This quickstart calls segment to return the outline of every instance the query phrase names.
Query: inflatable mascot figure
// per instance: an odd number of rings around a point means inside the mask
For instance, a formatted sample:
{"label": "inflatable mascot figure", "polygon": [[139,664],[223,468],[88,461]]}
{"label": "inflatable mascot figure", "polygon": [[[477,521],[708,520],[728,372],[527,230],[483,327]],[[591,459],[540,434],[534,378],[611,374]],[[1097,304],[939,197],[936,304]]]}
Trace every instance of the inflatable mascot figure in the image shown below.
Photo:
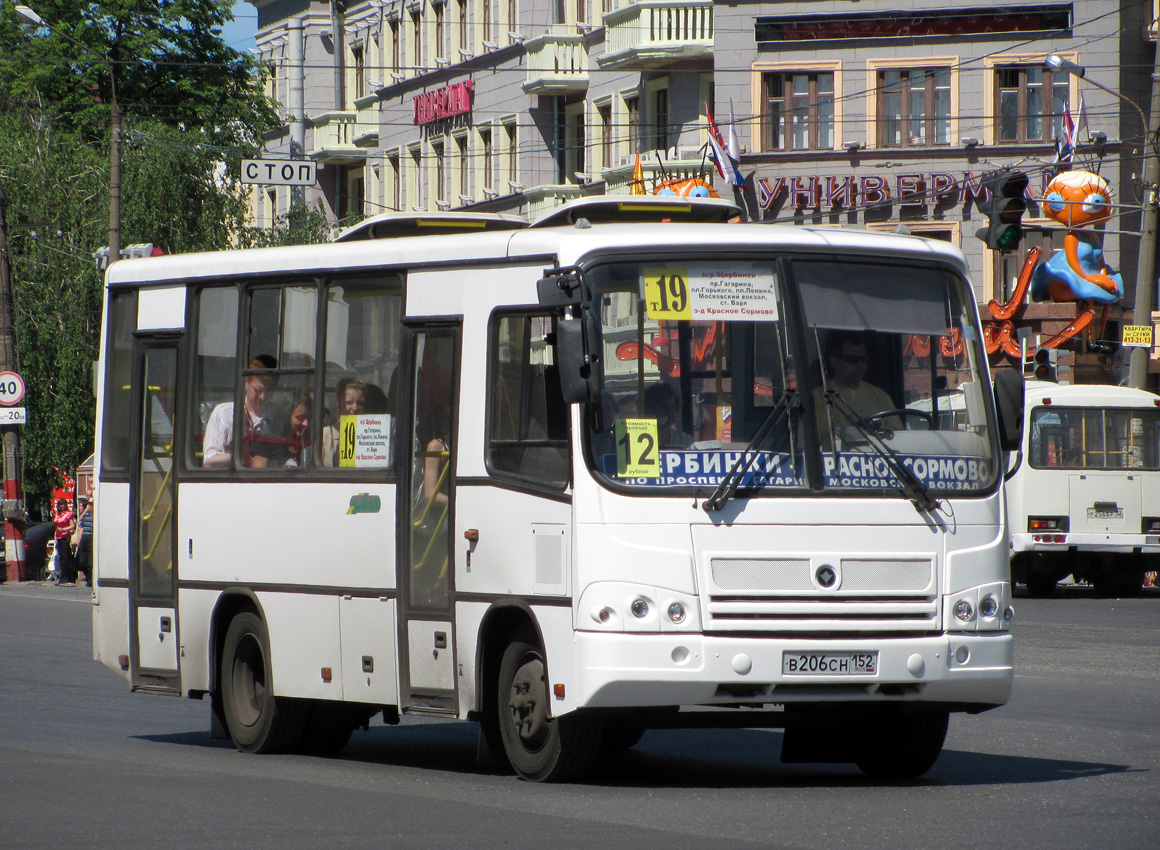
{"label": "inflatable mascot figure", "polygon": [[[1123,294],[1122,276],[1105,264],[1100,236],[1097,232],[1078,229],[1099,224],[1110,217],[1111,190],[1106,180],[1088,171],[1068,171],[1058,175],[1048,184],[1043,202],[1043,210],[1046,215],[1070,228],[1065,236],[1063,249],[1035,268],[1030,285],[1031,296],[1036,301],[1086,302],[1087,310],[1071,325],[1077,330],[1092,322],[1095,303],[1104,305],[1100,326],[1101,335],[1106,323],[1109,305],[1118,302]],[[1089,327],[1089,340],[1093,340],[1095,328]]]}

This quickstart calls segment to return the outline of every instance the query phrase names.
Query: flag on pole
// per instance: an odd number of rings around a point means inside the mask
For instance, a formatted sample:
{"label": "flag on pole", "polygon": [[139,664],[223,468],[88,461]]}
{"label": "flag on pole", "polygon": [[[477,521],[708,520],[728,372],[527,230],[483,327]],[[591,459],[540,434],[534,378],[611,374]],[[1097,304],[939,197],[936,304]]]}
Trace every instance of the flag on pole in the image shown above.
{"label": "flag on pole", "polygon": [[744,187],[744,180],[738,168],[738,163],[730,154],[720,131],[712,116],[710,109],[706,106],[706,114],[709,134],[709,151],[722,178],[733,187]]}
{"label": "flag on pole", "polygon": [[644,182],[643,169],[640,157],[639,151],[637,149],[635,163],[633,170],[632,180],[630,184],[630,195],[645,195],[646,191]]}
{"label": "flag on pole", "polygon": [[1081,91],[1078,102],[1077,117],[1073,119],[1070,109],[1070,105],[1065,105],[1062,124],[1062,136],[1056,140],[1057,155],[1056,163],[1070,163],[1078,145],[1081,133],[1087,133],[1087,120],[1084,111],[1084,103]]}

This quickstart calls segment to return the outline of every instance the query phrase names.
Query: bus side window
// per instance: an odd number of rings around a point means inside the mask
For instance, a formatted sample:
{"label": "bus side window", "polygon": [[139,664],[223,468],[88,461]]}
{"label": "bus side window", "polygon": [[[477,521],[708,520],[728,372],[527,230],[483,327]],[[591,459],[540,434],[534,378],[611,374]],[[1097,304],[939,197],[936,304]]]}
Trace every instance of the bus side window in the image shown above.
{"label": "bus side window", "polygon": [[487,463],[492,472],[545,482],[557,490],[568,482],[570,468],[568,426],[568,407],[560,394],[559,377],[546,338],[553,328],[551,317],[508,313],[493,319],[491,341],[488,404],[488,434]]}
{"label": "bus side window", "polygon": [[[197,467],[207,466],[203,444],[208,424],[215,408],[233,402],[237,386],[236,354],[237,348],[239,294],[236,286],[205,287],[197,291],[192,302],[196,329],[196,346],[194,354],[194,403],[190,408],[189,445],[191,465]],[[216,468],[229,468],[230,460],[228,455],[216,464]],[[207,468],[215,468],[213,463]]]}
{"label": "bus side window", "polygon": [[331,281],[325,291],[326,319],[325,355],[320,395],[317,464],[330,469],[389,468],[393,466],[394,417],[397,391],[402,309],[402,282],[397,276]]}

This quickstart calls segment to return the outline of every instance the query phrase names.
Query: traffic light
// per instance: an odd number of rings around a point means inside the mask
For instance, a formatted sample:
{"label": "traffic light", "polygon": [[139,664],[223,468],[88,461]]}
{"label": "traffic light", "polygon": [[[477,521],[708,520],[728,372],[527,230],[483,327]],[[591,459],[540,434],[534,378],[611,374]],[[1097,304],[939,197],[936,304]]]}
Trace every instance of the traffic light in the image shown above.
{"label": "traffic light", "polygon": [[1030,180],[1025,172],[1004,169],[983,175],[980,179],[981,186],[988,191],[989,198],[978,205],[987,216],[989,224],[976,232],[976,237],[986,242],[989,248],[1005,253],[1014,251],[1023,239],[1022,217],[1029,206],[1024,196]]}
{"label": "traffic light", "polygon": [[1036,380],[1056,382],[1057,378],[1058,349],[1039,348],[1034,355],[1034,376]]}

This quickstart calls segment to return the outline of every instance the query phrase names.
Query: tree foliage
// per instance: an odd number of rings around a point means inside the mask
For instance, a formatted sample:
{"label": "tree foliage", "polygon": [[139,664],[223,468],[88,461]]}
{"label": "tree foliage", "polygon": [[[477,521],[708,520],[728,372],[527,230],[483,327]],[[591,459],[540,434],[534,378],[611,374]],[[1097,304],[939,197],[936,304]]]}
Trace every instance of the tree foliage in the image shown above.
{"label": "tree foliage", "polygon": [[262,94],[261,70],[251,57],[232,50],[221,39],[221,26],[230,19],[230,0],[36,0],[32,5],[51,28],[33,26],[16,17],[10,5],[0,5],[0,174],[10,199],[8,227],[16,291],[18,364],[28,388],[29,423],[22,432],[26,499],[32,508],[46,503],[54,483],[53,467],[71,469],[92,452],[94,409],[92,363],[98,358],[102,281],[92,254],[108,244],[109,126],[113,85],[123,115],[121,244],[152,243],[171,253],[328,238],[320,210],[295,210],[306,226],[258,234],[246,232],[247,198],[237,178],[241,159],[259,156],[263,134],[278,125],[272,102]]}

